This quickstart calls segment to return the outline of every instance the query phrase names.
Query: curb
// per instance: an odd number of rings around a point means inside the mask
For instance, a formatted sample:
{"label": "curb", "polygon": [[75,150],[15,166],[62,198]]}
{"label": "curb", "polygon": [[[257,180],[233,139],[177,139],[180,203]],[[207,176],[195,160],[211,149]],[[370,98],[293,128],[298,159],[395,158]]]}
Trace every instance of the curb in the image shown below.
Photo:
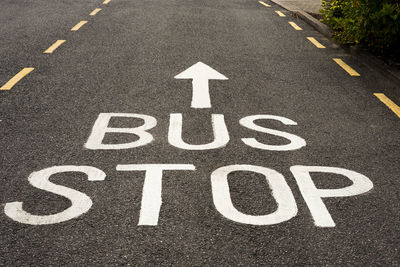
{"label": "curb", "polygon": [[281,0],[271,0],[271,3],[272,2],[295,14],[305,21],[326,37],[331,38],[332,36],[332,32],[330,28],[303,10],[298,7]]}

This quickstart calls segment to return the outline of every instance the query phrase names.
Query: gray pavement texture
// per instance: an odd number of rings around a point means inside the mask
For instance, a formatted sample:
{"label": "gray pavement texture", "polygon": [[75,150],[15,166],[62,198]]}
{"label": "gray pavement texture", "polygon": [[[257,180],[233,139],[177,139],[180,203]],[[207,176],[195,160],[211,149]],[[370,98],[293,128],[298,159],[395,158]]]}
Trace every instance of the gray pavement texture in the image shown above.
{"label": "gray pavement texture", "polygon": [[[105,181],[91,182],[79,173],[63,173],[50,178],[52,182],[83,192],[92,199],[93,205],[88,212],[74,219],[57,224],[36,226],[16,222],[0,211],[0,266],[29,266],[212,265],[344,265],[399,266],[400,169],[400,119],[376,98],[372,93],[384,93],[399,105],[400,89],[358,58],[347,54],[301,20],[292,17],[284,10],[287,17],[279,17],[274,11],[282,9],[274,4],[267,8],[252,0],[114,0],[104,7],[98,0],[75,1],[71,0],[2,0],[0,10],[0,85],[25,67],[35,67],[34,71],[9,91],[0,91],[0,200],[2,205],[20,200],[27,213],[45,215],[61,212],[71,205],[68,199],[33,187],[27,180],[32,172],[59,165],[89,165],[103,170],[107,175]],[[210,175],[217,168],[233,164],[249,164],[271,168],[282,174],[293,192],[299,213],[287,222],[261,226],[242,224],[226,219],[215,208],[212,198]],[[366,194],[350,197],[323,199],[337,227],[317,228],[289,168],[295,165],[340,167],[362,173],[373,182],[374,188]],[[123,150],[90,150],[83,147],[100,112],[119,112],[145,114],[156,117],[158,125],[150,131],[155,140],[146,146]],[[117,164],[138,164],[142,163],[164,163],[195,164],[196,171],[168,171],[163,176],[162,206],[157,226],[138,226],[144,176],[143,172],[116,172]],[[237,172],[228,178],[234,206],[243,213],[254,215],[269,214],[278,208],[264,177],[248,172]],[[295,134],[305,139],[308,145],[296,151],[270,151],[255,149],[244,145],[240,138],[255,137],[261,143],[282,144],[283,139],[249,130],[239,125],[240,118],[257,114],[268,114],[287,117],[297,122],[297,126],[289,126],[273,121],[259,121],[260,125]],[[228,145],[219,149],[204,151],[189,151],[170,146],[167,138],[170,113],[183,113],[184,141],[198,145],[213,140],[210,114],[224,114],[230,137]],[[226,76],[230,80],[210,82],[212,109],[190,109],[192,81],[173,79],[178,74],[200,60]],[[336,175],[314,174],[313,178],[318,188],[340,188],[350,185],[349,179]],[[361,77],[351,77],[331,60],[340,57],[360,73]],[[104,142],[121,142],[132,140],[132,135],[109,134]],[[112,122],[113,127],[133,127],[141,121],[118,119]],[[68,41],[53,54],[42,54],[57,39]],[[319,50],[307,40],[308,36],[315,37],[328,48]],[[72,26],[84,19],[90,21],[77,32],[69,32]],[[103,7],[102,11],[94,17],[87,16],[95,7]],[[304,31],[295,31],[287,22],[295,21]]]}

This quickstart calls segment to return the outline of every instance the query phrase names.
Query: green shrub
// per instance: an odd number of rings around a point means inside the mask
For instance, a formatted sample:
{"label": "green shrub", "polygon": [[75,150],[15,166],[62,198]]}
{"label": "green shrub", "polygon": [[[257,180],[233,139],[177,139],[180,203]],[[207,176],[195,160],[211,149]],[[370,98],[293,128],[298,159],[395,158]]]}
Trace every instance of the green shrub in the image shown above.
{"label": "green shrub", "polygon": [[323,8],[322,12],[324,16],[323,21],[332,27],[335,39],[342,44],[359,44],[381,54],[396,54],[400,52],[400,0],[326,0],[322,2]]}

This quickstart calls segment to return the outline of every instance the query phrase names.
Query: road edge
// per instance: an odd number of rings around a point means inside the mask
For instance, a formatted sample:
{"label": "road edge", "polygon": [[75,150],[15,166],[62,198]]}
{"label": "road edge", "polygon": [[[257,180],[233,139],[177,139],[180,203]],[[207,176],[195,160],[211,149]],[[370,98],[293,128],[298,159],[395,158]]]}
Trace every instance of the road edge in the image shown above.
{"label": "road edge", "polygon": [[272,0],[270,1],[274,3],[295,14],[305,21],[326,37],[331,38],[332,36],[332,32],[330,28],[311,15],[300,8],[294,5],[283,2],[285,1],[277,0]]}
{"label": "road edge", "polygon": [[[355,46],[349,48],[341,47],[346,51],[353,56],[356,56],[362,59],[363,63],[369,68],[372,68],[376,70],[382,75],[387,78],[391,80],[398,86],[400,86],[400,71],[397,71],[391,66],[383,60],[376,57],[372,55],[367,52],[361,51]],[[298,7],[281,0],[269,0],[272,2],[293,13],[310,25],[327,38],[332,39],[333,32],[329,27],[305,11]]]}
{"label": "road edge", "polygon": [[363,63],[369,68],[379,72],[381,75],[389,79],[393,82],[399,87],[400,87],[400,70],[395,70],[395,67],[390,66],[388,63],[376,56],[366,51],[361,50],[361,49],[354,45],[344,50],[346,51],[353,56],[356,56],[362,59]]}

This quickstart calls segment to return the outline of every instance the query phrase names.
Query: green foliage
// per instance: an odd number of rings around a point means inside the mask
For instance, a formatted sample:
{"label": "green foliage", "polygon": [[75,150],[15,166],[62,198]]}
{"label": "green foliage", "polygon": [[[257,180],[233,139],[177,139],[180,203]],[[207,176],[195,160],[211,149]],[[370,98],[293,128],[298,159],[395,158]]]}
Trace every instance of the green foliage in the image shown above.
{"label": "green foliage", "polygon": [[359,44],[369,48],[375,52],[383,54],[392,54],[400,52],[400,0],[322,0],[323,9],[322,12],[324,16],[323,21],[332,27],[335,39],[342,44]]}

